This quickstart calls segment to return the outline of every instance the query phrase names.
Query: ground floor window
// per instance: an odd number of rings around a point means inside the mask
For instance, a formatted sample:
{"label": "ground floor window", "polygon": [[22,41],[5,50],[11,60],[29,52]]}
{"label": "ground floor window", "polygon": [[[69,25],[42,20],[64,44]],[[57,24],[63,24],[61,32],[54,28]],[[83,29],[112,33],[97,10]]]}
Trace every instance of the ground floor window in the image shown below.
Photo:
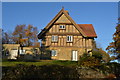
{"label": "ground floor window", "polygon": [[51,56],[57,56],[57,50],[51,50]]}

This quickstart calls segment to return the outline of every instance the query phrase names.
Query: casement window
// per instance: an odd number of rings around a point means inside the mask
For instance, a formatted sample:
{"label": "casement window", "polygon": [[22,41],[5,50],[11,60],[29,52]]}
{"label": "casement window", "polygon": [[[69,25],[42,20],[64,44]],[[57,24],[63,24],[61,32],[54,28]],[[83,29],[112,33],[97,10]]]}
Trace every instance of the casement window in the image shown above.
{"label": "casement window", "polygon": [[57,56],[57,50],[51,50],[51,56]]}
{"label": "casement window", "polygon": [[67,42],[73,42],[73,36],[67,36]]}
{"label": "casement window", "polygon": [[65,29],[65,25],[60,25],[59,28],[61,29]]}
{"label": "casement window", "polygon": [[52,38],[52,42],[57,42],[58,40],[58,36],[53,35]]}

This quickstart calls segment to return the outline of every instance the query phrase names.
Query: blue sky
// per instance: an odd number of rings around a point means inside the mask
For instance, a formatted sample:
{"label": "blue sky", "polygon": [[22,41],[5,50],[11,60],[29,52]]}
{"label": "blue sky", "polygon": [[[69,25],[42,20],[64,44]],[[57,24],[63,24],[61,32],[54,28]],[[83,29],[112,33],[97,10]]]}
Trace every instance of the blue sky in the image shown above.
{"label": "blue sky", "polygon": [[77,24],[93,24],[93,25],[98,36],[99,37],[95,39],[97,42],[99,47],[102,47],[105,51],[105,49],[112,40],[112,36],[115,31],[115,26],[117,25],[118,11],[118,3],[116,2],[3,2],[2,5],[2,28],[7,32],[12,32],[14,29],[16,25],[22,24],[26,24],[26,25],[30,24],[37,27],[39,31],[45,27],[54,17],[61,9],[63,5],[66,11],[67,10],[68,10],[70,15]]}

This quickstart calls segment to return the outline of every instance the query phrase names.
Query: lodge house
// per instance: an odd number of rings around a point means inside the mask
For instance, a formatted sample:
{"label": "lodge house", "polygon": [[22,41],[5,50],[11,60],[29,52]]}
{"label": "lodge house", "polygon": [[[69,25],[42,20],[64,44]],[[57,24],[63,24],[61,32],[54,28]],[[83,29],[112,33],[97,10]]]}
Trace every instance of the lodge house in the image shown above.
{"label": "lodge house", "polygon": [[86,51],[88,52],[92,50],[93,45],[92,41],[93,43],[94,38],[97,38],[97,36],[95,32],[94,28],[92,24],[76,24],[76,23],[70,16],[68,11],[63,8],[62,8],[58,14],[52,19],[42,31],[38,34],[38,38],[41,39],[41,47],[45,47],[46,49],[50,50],[51,54],[50,52],[51,56],[50,54],[51,59],[62,60],[68,60],[77,61],[82,54]]}

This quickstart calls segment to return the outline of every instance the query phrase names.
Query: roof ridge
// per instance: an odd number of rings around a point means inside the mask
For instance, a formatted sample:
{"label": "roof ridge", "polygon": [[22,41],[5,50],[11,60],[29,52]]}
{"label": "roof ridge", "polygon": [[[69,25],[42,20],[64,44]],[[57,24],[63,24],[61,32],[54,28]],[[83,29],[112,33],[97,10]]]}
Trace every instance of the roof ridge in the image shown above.
{"label": "roof ridge", "polygon": [[38,35],[38,38],[40,38],[49,28],[55,21],[58,17],[60,17],[61,14],[64,14],[71,22],[80,33],[85,37],[87,37],[84,32],[84,30],[83,32],[81,28],[79,28],[79,27],[76,23],[70,16],[69,14],[68,16],[68,14],[64,9],[63,7],[58,13],[47,25]]}

